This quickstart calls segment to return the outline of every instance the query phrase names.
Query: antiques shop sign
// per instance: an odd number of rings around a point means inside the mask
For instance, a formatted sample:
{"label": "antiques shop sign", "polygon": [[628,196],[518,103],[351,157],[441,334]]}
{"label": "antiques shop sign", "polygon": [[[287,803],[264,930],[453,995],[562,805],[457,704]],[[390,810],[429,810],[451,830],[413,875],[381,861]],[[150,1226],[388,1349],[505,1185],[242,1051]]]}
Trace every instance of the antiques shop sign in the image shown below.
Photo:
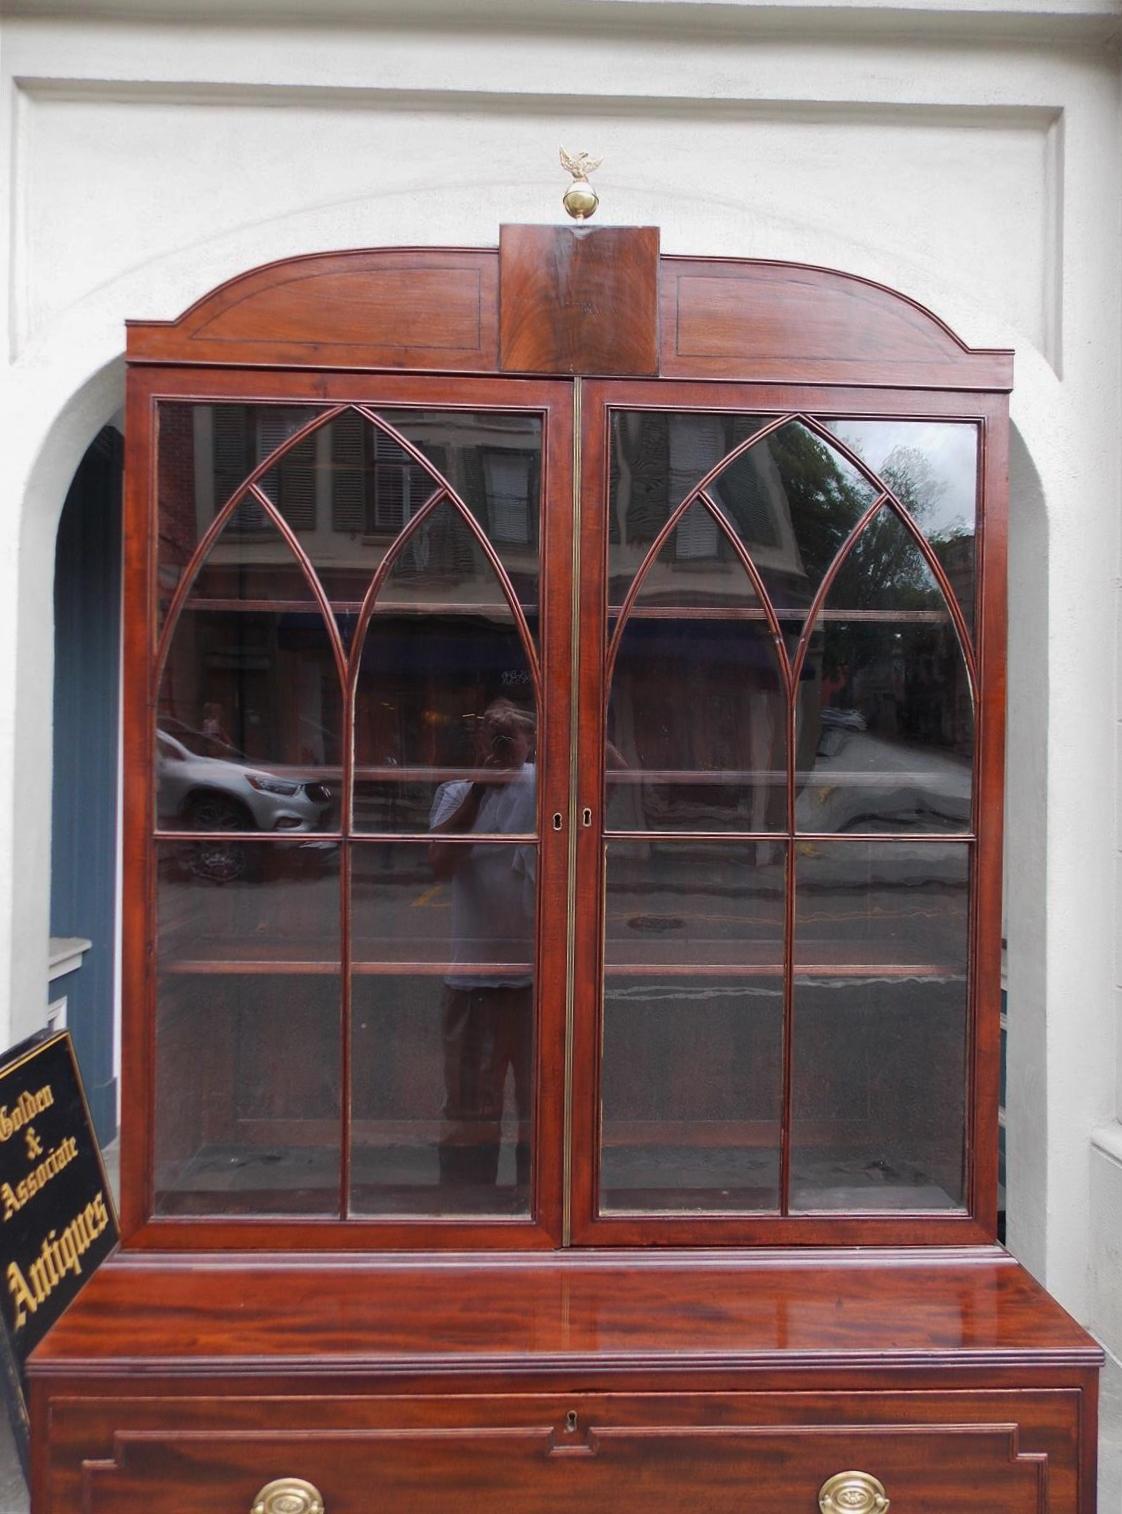
{"label": "antiques shop sign", "polygon": [[0,1062],[0,1257],[6,1341],[4,1384],[15,1429],[26,1423],[23,1401],[23,1368],[29,1354],[118,1241],[117,1223],[68,1032],[21,1043]]}

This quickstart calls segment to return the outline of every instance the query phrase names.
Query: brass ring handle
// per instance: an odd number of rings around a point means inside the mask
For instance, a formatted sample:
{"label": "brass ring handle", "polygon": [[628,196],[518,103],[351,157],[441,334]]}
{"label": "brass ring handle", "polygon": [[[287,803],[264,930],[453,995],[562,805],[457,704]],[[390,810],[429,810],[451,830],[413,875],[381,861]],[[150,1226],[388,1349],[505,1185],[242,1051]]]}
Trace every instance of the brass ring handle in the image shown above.
{"label": "brass ring handle", "polygon": [[322,1496],[314,1485],[299,1478],[284,1477],[275,1480],[262,1487],[253,1503],[250,1514],[324,1514],[324,1504]]}
{"label": "brass ring handle", "polygon": [[870,1474],[854,1470],[837,1473],[824,1483],[819,1492],[819,1503],[822,1514],[888,1514],[890,1502],[880,1481]]}

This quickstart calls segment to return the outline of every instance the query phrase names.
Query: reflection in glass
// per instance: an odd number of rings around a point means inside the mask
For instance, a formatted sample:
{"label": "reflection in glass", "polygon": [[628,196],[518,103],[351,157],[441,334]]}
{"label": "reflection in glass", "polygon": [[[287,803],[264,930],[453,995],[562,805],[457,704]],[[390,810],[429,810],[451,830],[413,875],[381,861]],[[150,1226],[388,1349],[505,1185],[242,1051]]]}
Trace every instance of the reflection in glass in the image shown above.
{"label": "reflection in glass", "polygon": [[[304,437],[260,477],[258,485],[300,539],[339,617],[344,634],[349,633],[370,580],[395,539],[444,479],[464,498],[511,576],[517,598],[532,612],[537,608],[541,422],[538,416],[499,412],[397,411],[387,407],[384,419],[417,447],[431,466],[417,462],[397,439],[356,410],[348,408]],[[162,615],[199,540],[234,492],[271,453],[327,407],[273,405],[163,403],[160,408],[159,571]],[[230,535],[241,543],[240,567],[253,557],[263,599],[285,600],[293,559],[270,548],[275,537],[262,506],[250,496],[236,507]],[[441,572],[438,546],[433,572]]]}
{"label": "reflection in glass", "polygon": [[156,1212],[165,1215],[329,1214],[338,1213],[340,1102],[339,1069],[340,994],[339,847],[325,843],[228,841],[219,848],[183,841],[158,847],[155,1175]]}
{"label": "reflection in glass", "polygon": [[880,510],[853,544],[841,563],[829,591],[827,605],[834,611],[892,611],[900,620],[947,619],[947,607],[935,577],[912,535],[894,509],[886,506]]}
{"label": "reflection in glass", "polygon": [[782,1095],[783,957],[785,846],[770,842],[746,846],[688,843],[612,843],[607,844],[606,923],[602,1097],[601,1206],[604,1211],[676,1212],[770,1210],[777,1208]]}
{"label": "reflection in glass", "polygon": [[[485,720],[488,746],[510,741],[506,767],[492,767],[483,781],[448,781],[438,789],[431,812],[432,843],[366,844],[354,848],[352,879],[354,1134],[351,1205],[356,1212],[435,1214],[528,1213],[530,1194],[537,854],[535,843],[469,842],[471,834],[525,834],[535,828],[536,798],[528,721],[510,708],[490,709]],[[409,976],[393,968],[411,961]]]}
{"label": "reflection in glass", "polygon": [[749,977],[702,974],[695,971],[633,977],[610,970],[605,977],[604,1006],[600,1212],[675,1213],[773,1211],[778,1208],[782,1072],[782,975]]}
{"label": "reflection in glass", "polygon": [[614,670],[608,714],[606,765],[607,828],[613,830],[699,830],[774,831],[786,827],[786,700],[771,632],[764,620],[690,618],[679,616],[629,619],[622,635]]}
{"label": "reflection in glass", "polygon": [[950,582],[968,626],[973,626],[974,598],[976,506],[979,431],[976,423],[902,420],[858,420],[846,418],[823,422],[885,482],[923,530]]}
{"label": "reflection in glass", "polygon": [[713,514],[700,500],[688,506],[652,563],[646,569],[628,616],[636,618],[671,618],[682,609],[738,612],[761,620],[765,617],[751,580],[728,537]]}
{"label": "reflection in glass", "polygon": [[710,492],[732,521],[760,573],[770,598],[778,609],[806,609],[838,551],[877,493],[844,456],[799,422],[790,422],[770,434],[735,460],[715,479]]}
{"label": "reflection in glass", "polygon": [[[651,546],[671,514],[699,482],[728,453],[768,423],[769,417],[691,412],[676,414],[664,411],[612,411],[611,416],[611,441],[609,511],[609,604],[618,607]],[[706,567],[717,570],[718,583],[726,576],[720,571],[728,556],[718,546],[716,525],[710,515],[691,512],[691,524],[679,537],[681,563],[693,559],[695,584],[706,584]]]}
{"label": "reflection in glass", "polygon": [[810,751],[813,732],[818,733],[809,767],[796,776],[796,822],[798,830],[814,832],[956,832],[970,829],[973,720],[968,682],[953,625],[946,619],[934,624],[827,621],[813,637],[800,693],[800,754]]}
{"label": "reflection in glass", "polygon": [[611,968],[640,970],[644,965],[696,963],[765,972],[781,971],[784,915],[785,842],[764,842],[741,845],[697,842],[614,842],[608,842],[605,905],[605,960]]}
{"label": "reflection in glass", "polygon": [[800,769],[796,789],[796,824],[802,831],[953,832],[970,828],[973,742],[973,708],[965,661],[941,592],[909,532],[888,508],[874,520],[843,563],[812,633],[799,685],[798,721]]}
{"label": "reflection in glass", "polygon": [[158,824],[166,830],[323,832],[339,824],[340,702],[339,679],[323,620],[318,610],[298,613],[207,611],[188,607],[178,620],[161,686],[157,718],[156,793]]}
{"label": "reflection in glass", "polygon": [[890,844],[818,843],[797,852],[792,1115],[792,1210],[933,1210],[961,1207],[963,1194],[969,885],[969,848],[961,844],[895,842]]}
{"label": "reflection in glass", "polygon": [[[843,454],[799,422],[791,421],[771,432],[727,464],[708,488],[759,570],[776,608],[806,609],[831,561],[877,493]],[[773,418],[767,416],[613,411],[610,505],[609,605],[618,606],[657,535],[673,511],[712,468]],[[688,545],[695,554],[699,582],[704,583],[706,567],[719,569],[722,558],[715,526],[698,517]]]}
{"label": "reflection in glass", "polygon": [[[160,620],[201,537],[241,483],[270,453],[319,413],[318,407],[285,405],[203,404],[162,401],[158,409],[158,562]],[[308,474],[290,468],[288,488],[272,495],[286,521],[299,533],[312,529],[314,496]],[[239,530],[247,537],[269,529],[260,506],[249,499],[236,511]],[[274,590],[267,597],[286,597]]]}
{"label": "reflection in glass", "polygon": [[[843,454],[799,422],[791,421],[762,438],[730,462],[713,481],[708,491],[727,517],[759,571],[776,608],[805,611],[832,560],[877,492]],[[610,507],[609,605],[619,607],[648,550],[672,512],[715,464],[770,421],[766,416],[652,412],[613,412]],[[696,588],[704,593],[710,580],[718,593],[726,554],[711,518],[697,515],[679,550],[693,554]]]}
{"label": "reflection in glass", "polygon": [[465,502],[510,576],[515,597],[533,621],[536,616],[539,591],[539,540],[542,422],[538,415],[493,411],[424,411],[379,407],[378,413],[416,447]]}
{"label": "reflection in glass", "polygon": [[503,759],[502,744],[496,753],[481,745],[488,710],[499,699],[527,717],[532,759],[535,706],[533,676],[519,629],[491,565],[455,507],[442,503],[424,523],[432,530],[409,540],[392,567],[372,616],[363,649],[356,691],[354,825],[359,831],[424,831],[427,827],[437,785],[452,779],[468,780]]}

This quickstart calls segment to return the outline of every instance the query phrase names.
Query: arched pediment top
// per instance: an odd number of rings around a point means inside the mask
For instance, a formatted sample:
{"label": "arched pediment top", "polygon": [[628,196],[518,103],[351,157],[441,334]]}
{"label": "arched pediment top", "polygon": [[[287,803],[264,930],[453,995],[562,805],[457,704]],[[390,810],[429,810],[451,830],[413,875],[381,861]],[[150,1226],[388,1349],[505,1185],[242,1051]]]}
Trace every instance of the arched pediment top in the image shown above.
{"label": "arched pediment top", "polygon": [[382,368],[493,372],[498,368],[498,254],[493,248],[477,250],[403,247],[311,254],[278,261],[239,274],[198,300],[174,322],[129,322],[128,360],[357,368]]}
{"label": "arched pediment top", "polygon": [[[612,258],[589,259],[589,241],[599,235],[626,259],[627,228],[540,228],[524,243],[538,262],[529,275],[496,249],[382,248],[305,255],[272,263],[237,276],[201,298],[174,321],[129,322],[129,361],[493,373],[522,371],[600,374],[632,369],[600,366],[606,326],[627,327],[618,350],[636,350],[636,321],[651,321],[650,350],[657,346],[659,376],[803,383],[897,385],[988,391],[1012,388],[1012,353],[969,347],[941,320],[910,297],[859,276],[809,265],[761,260],[658,256],[656,301],[622,300],[597,286]],[[550,330],[540,352],[561,354],[556,362],[535,356],[533,369],[520,370],[502,356],[500,307],[505,321],[541,322]],[[558,257],[542,259],[542,247],[555,239]]]}
{"label": "arched pediment top", "polygon": [[856,275],[810,265],[762,260],[663,257],[660,280],[662,331],[661,375],[669,377],[754,379],[785,382],[908,384],[929,387],[1008,391],[1012,386],[1012,351],[970,348],[938,317],[907,295]]}

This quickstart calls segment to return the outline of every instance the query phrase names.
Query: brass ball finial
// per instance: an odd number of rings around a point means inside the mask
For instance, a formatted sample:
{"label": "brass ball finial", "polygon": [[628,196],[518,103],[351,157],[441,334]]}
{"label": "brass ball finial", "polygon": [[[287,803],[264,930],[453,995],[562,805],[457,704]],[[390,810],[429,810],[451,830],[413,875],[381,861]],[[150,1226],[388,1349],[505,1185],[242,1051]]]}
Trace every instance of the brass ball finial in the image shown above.
{"label": "brass ball finial", "polygon": [[571,154],[562,146],[560,152],[561,165],[573,176],[573,182],[564,194],[562,203],[567,213],[575,220],[582,221],[592,216],[599,205],[598,197],[587,177],[600,166],[602,159],[593,159],[585,152]]}

